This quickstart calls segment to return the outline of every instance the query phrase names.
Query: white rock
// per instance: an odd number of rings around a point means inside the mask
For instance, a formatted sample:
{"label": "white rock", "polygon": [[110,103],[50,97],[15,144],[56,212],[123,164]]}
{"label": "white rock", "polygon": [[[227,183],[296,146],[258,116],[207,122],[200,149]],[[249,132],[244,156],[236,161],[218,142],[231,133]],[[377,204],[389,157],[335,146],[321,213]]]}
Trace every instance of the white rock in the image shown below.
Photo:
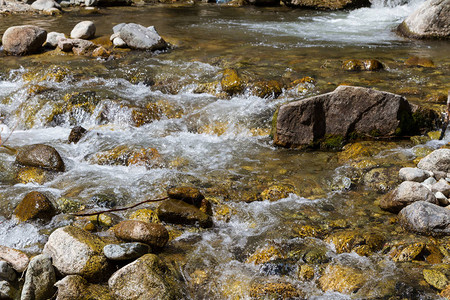
{"label": "white rock", "polygon": [[75,26],[72,30],[70,36],[73,39],[90,39],[94,37],[95,35],[96,29],[95,24],[91,21],[83,21],[75,25]]}
{"label": "white rock", "polygon": [[399,176],[402,181],[410,181],[421,182],[428,178],[429,176],[428,172],[418,168],[404,167],[406,168],[401,168],[399,171]]}
{"label": "white rock", "polygon": [[124,48],[128,46],[127,45],[120,37],[116,37],[115,39],[114,37],[113,43],[114,47],[120,48]]}
{"label": "white rock", "polygon": [[61,7],[58,3],[53,0],[38,0],[34,2],[33,2],[31,6],[33,8],[37,10],[48,10],[53,8],[60,9]]}
{"label": "white rock", "polygon": [[440,205],[442,206],[446,206],[450,204],[449,200],[448,199],[444,194],[440,192],[436,192],[435,195],[436,199],[438,200]]}
{"label": "white rock", "polygon": [[418,168],[425,170],[434,171],[450,172],[450,149],[439,149],[434,151],[422,159],[418,164]]}
{"label": "white rock", "polygon": [[55,48],[58,46],[58,42],[65,37],[64,33],[52,32],[51,32],[47,34],[47,39],[45,45],[45,46],[53,48]]}

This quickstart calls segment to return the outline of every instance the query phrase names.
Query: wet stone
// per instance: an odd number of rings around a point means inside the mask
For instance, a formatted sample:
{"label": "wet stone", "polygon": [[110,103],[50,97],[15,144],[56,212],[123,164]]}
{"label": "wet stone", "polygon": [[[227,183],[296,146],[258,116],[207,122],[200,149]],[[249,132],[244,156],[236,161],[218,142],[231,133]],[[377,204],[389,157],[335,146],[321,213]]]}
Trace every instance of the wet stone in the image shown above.
{"label": "wet stone", "polygon": [[450,235],[450,209],[444,208],[434,204],[423,201],[418,201],[411,204],[401,210],[399,214],[399,221],[403,227],[416,233],[428,235]]}
{"label": "wet stone", "polygon": [[449,283],[449,282],[446,276],[441,272],[437,270],[429,269],[424,269],[423,272],[424,279],[425,279],[427,283],[428,283],[435,288],[439,290],[443,290]]}
{"label": "wet stone", "polygon": [[201,204],[201,201],[205,198],[197,188],[189,187],[175,187],[167,190],[167,195],[172,199],[181,200],[189,204],[194,205],[199,208]]}
{"label": "wet stone", "polygon": [[64,163],[56,149],[50,146],[42,144],[36,144],[32,145],[28,145],[21,148],[19,150],[16,157],[16,162],[20,164],[25,166],[38,167],[49,170],[58,171],[64,171]]}
{"label": "wet stone", "polygon": [[82,277],[78,275],[68,275],[54,285],[58,288],[57,296],[56,300],[89,299],[92,300],[111,300],[115,299],[110,295],[108,288],[104,286],[95,284],[91,284]]}
{"label": "wet stone", "polygon": [[10,282],[16,279],[16,274],[13,268],[5,261],[0,260],[0,280],[5,280]]}
{"label": "wet stone", "polygon": [[150,252],[150,248],[147,244],[139,243],[125,243],[121,244],[111,244],[107,245],[102,249],[106,257],[111,260],[124,260],[135,259],[140,257]]}
{"label": "wet stone", "polygon": [[115,234],[117,238],[127,241],[140,242],[147,244],[154,247],[164,247],[167,243],[169,239],[169,235],[167,230],[162,224],[149,223],[133,220],[125,220],[116,225],[113,229]]}
{"label": "wet stone", "polygon": [[69,137],[68,139],[69,143],[74,143],[74,144],[78,143],[83,136],[87,133],[87,130],[84,128],[80,126],[77,126],[73,127],[69,135]]}
{"label": "wet stone", "polygon": [[45,195],[36,191],[28,193],[15,209],[14,214],[21,222],[36,218],[43,219],[49,219],[55,215],[55,210],[52,203],[50,201]]}
{"label": "wet stone", "polygon": [[205,213],[201,211],[196,207],[185,202],[180,200],[169,199],[165,201],[158,207],[157,212],[158,216],[161,220],[166,222],[175,224],[196,225],[205,228],[211,227],[213,224],[211,217]]}

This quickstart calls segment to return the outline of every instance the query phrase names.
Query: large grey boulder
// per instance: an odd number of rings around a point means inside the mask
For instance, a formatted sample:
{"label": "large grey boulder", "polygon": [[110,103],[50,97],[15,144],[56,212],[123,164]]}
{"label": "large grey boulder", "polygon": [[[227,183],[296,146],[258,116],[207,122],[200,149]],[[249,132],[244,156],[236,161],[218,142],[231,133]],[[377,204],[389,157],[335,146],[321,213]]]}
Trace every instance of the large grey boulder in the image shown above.
{"label": "large grey boulder", "polygon": [[49,170],[56,171],[64,171],[64,164],[59,154],[56,149],[50,146],[42,144],[35,144],[33,145],[28,145],[23,147],[18,150],[16,158],[16,162],[20,164],[25,166],[38,167]]}
{"label": "large grey boulder", "polygon": [[330,10],[349,9],[354,8],[367,7],[371,6],[371,2],[368,0],[309,0],[282,0],[285,5],[290,7],[299,8],[308,8],[324,10]]}
{"label": "large grey boulder", "polygon": [[397,29],[400,34],[413,38],[424,39],[435,38],[442,39],[446,39],[450,38],[450,0],[430,0],[424,2],[420,7],[409,16],[399,25]]}
{"label": "large grey boulder", "polygon": [[52,0],[37,0],[32,3],[31,7],[37,10],[48,10],[53,8],[60,9],[61,7],[56,1]]}
{"label": "large grey boulder", "polygon": [[436,204],[439,204],[438,200],[435,197],[431,190],[422,184],[417,182],[408,181],[404,181],[393,191],[385,196],[380,200],[380,207],[385,210],[395,213],[397,213],[402,209],[408,205],[414,202],[419,201],[424,201]]}
{"label": "large grey boulder", "polygon": [[83,21],[75,25],[70,34],[71,39],[90,39],[94,37],[95,36],[96,28],[95,24],[91,21]]}
{"label": "large grey boulder", "polygon": [[37,52],[41,50],[42,46],[46,40],[47,32],[43,29],[39,27],[31,25],[25,25],[23,26],[17,26],[9,27],[4,33],[2,39],[2,44],[5,52],[9,54],[16,55],[21,55],[32,54]]}
{"label": "large grey boulder", "polygon": [[174,278],[165,264],[154,254],[147,254],[115,272],[108,281],[109,288],[113,296],[117,299],[123,300],[152,299],[157,300],[162,299],[166,300],[173,299],[181,299],[183,298]]}
{"label": "large grey boulder", "polygon": [[399,220],[403,227],[416,233],[428,235],[440,236],[441,235],[450,235],[450,209],[446,208],[430,203],[423,201],[418,201],[402,209],[399,214]]}
{"label": "large grey boulder", "polygon": [[406,133],[412,122],[412,114],[410,105],[403,96],[361,87],[339,86],[335,91],[314,97],[289,103],[281,106],[275,118],[274,144],[279,146],[292,147],[311,146],[327,137],[341,137],[345,139],[351,136],[378,136],[391,137]]}
{"label": "large grey boulder", "polygon": [[417,166],[421,169],[430,171],[434,172],[436,171],[449,173],[450,171],[450,149],[437,149],[431,153],[420,160]]}
{"label": "large grey boulder", "polygon": [[107,259],[103,254],[103,248],[105,245],[99,237],[93,234],[79,228],[71,226],[67,226],[56,230],[50,235],[47,243],[45,244],[43,253],[47,254],[52,257],[54,267],[63,275],[79,275],[91,280],[101,280],[107,273],[109,266]]}
{"label": "large grey boulder", "polygon": [[119,31],[119,37],[126,43],[129,48],[140,50],[148,50],[152,51],[159,50],[164,50],[168,48],[168,45],[157,32],[153,26],[147,28],[141,25],[133,23],[129,23],[122,26]]}
{"label": "large grey boulder", "polygon": [[52,264],[51,258],[48,255],[42,254],[32,258],[30,262],[26,273],[24,286],[23,287],[21,296],[21,300],[44,300],[52,298],[55,292],[54,285],[56,282],[56,278],[55,271]]}

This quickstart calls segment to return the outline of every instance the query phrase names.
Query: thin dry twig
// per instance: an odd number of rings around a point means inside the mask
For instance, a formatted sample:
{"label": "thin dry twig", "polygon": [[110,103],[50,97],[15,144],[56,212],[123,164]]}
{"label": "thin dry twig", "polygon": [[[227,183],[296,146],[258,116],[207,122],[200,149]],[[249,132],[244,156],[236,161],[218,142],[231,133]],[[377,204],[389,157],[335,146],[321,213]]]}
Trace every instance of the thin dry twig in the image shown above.
{"label": "thin dry twig", "polygon": [[163,201],[169,199],[169,197],[163,197],[165,198],[155,199],[149,199],[135,204],[130,206],[101,211],[88,213],[71,213],[71,215],[76,216],[90,216],[99,215],[105,213],[121,211],[131,209],[140,205],[151,202],[156,202]]}

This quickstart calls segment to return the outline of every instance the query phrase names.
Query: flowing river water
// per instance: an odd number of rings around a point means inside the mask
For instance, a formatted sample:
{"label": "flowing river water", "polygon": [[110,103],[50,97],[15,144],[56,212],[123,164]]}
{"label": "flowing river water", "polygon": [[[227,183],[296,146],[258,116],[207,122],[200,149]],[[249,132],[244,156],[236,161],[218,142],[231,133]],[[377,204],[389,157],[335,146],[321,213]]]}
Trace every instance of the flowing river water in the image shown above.
{"label": "flowing river water", "polygon": [[[352,253],[338,253],[334,245],[318,235],[312,238],[303,232],[306,225],[331,234],[343,229],[366,233],[380,232],[386,243],[426,240],[403,231],[390,214],[378,209],[377,199],[392,186],[361,184],[363,175],[380,166],[394,174],[400,166],[410,166],[423,151],[437,148],[450,140],[448,134],[443,141],[432,140],[425,145],[415,145],[409,141],[381,143],[372,168],[355,170],[335,152],[287,150],[274,147],[269,136],[272,116],[280,104],[333,90],[340,84],[364,86],[405,95],[409,101],[443,109],[441,104],[427,100],[447,92],[450,75],[448,41],[414,41],[397,36],[392,30],[422,2],[403,3],[375,3],[369,8],[335,12],[250,7],[236,8],[207,4],[171,6],[147,5],[141,7],[105,8],[94,15],[75,9],[60,16],[22,15],[0,17],[0,32],[13,25],[34,24],[51,31],[69,33],[75,24],[83,20],[92,20],[96,23],[98,37],[109,36],[114,25],[125,21],[155,26],[160,35],[175,46],[171,51],[160,53],[122,51],[112,60],[54,54],[19,57],[0,56],[0,113],[4,122],[13,132],[6,145],[14,148],[35,143],[43,143],[54,146],[65,160],[66,172],[52,176],[43,183],[18,183],[14,177],[14,155],[4,149],[0,153],[0,243],[32,253],[39,252],[53,228],[71,223],[69,219],[58,215],[50,223],[32,222],[17,224],[10,220],[11,212],[27,192],[38,190],[47,193],[55,201],[62,197],[75,199],[88,207],[95,206],[93,196],[101,194],[113,198],[116,205],[126,205],[163,195],[168,187],[185,185],[198,187],[213,204],[214,227],[210,229],[169,226],[174,239],[160,255],[185,279],[186,297],[193,299],[248,299],[257,284],[268,286],[280,285],[289,293],[291,287],[302,291],[302,297],[313,299],[337,299],[390,297],[426,299],[438,298],[435,291],[420,279],[425,262],[396,264],[383,250],[367,257]],[[250,81],[276,80],[287,84],[279,98],[260,98],[249,90],[229,98],[220,97],[210,90],[199,92],[198,85],[220,80],[224,68],[233,68]],[[142,166],[100,165],[92,162],[92,155],[121,145],[139,148],[155,148],[161,156],[158,164],[150,168]],[[354,294],[322,291],[317,280],[326,262],[348,266],[360,271],[366,281]],[[341,69],[341,63],[348,59],[378,59],[386,68],[378,72],[349,72]],[[132,110],[150,106],[158,106],[159,118],[135,127]],[[291,190],[278,201],[250,201],[275,184]],[[89,94],[88,104],[68,111],[60,110],[69,96],[76,92]],[[430,68],[405,66],[404,61],[413,55],[433,59],[435,67]],[[66,143],[70,130],[76,124],[90,131],[78,144]],[[316,275],[311,281],[299,275],[302,263],[312,266]],[[263,253],[264,249],[275,258],[267,263],[254,263],[254,253]],[[305,77],[315,79],[294,86],[288,84]],[[258,298],[277,299],[267,287],[265,295]]]}

